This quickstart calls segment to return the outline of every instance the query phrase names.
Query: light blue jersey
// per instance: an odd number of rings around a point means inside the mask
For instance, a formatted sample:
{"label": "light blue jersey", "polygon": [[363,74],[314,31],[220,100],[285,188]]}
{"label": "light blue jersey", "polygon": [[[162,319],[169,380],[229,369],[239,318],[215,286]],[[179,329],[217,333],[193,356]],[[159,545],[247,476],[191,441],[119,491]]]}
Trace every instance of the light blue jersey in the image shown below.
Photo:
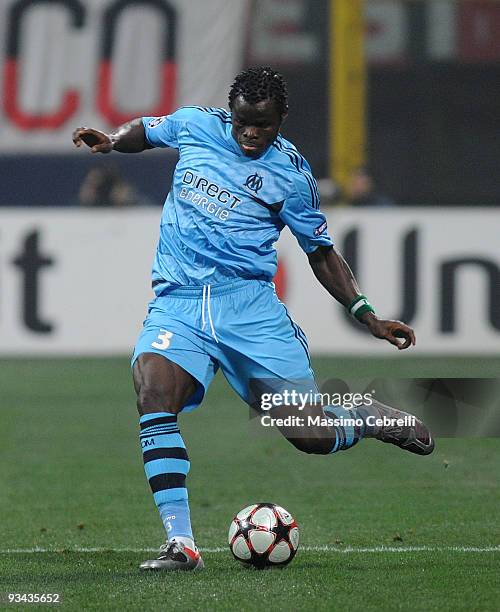
{"label": "light blue jersey", "polygon": [[317,185],[307,162],[290,142],[279,136],[260,158],[254,159],[244,155],[231,134],[231,117],[228,111],[218,108],[184,107],[165,117],[143,117],[146,140],[152,147],[177,147],[180,156],[173,177],[172,187],[167,197],[162,215],[159,242],[153,267],[153,286],[157,295],[177,286],[215,285],[242,279],[272,280],[276,272],[277,258],[274,246],[283,227],[288,226],[306,253],[312,252],[320,245],[332,245],[324,215],[320,212]]}

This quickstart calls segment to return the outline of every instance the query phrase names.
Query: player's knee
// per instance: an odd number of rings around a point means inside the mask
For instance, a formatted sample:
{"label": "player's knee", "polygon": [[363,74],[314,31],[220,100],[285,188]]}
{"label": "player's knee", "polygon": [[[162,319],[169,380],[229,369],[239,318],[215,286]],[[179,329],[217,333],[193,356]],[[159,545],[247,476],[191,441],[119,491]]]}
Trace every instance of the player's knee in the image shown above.
{"label": "player's knee", "polygon": [[322,438],[307,437],[303,438],[287,438],[298,450],[308,454],[317,454],[322,455],[329,454],[334,446],[334,442],[328,438]]}
{"label": "player's knee", "polygon": [[140,415],[149,413],[163,411],[176,414],[183,408],[177,405],[167,387],[160,384],[150,385],[143,384],[138,391],[137,396],[137,408]]}

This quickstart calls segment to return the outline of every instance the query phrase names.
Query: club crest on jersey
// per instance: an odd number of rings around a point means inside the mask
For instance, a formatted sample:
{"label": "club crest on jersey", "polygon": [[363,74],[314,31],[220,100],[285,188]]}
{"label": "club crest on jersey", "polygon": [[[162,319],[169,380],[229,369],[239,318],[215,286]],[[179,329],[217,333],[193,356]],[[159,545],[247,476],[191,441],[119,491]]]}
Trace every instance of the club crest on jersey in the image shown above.
{"label": "club crest on jersey", "polygon": [[263,184],[263,178],[257,172],[255,174],[248,176],[245,183],[245,187],[246,187],[252,191],[257,194],[260,189],[262,188]]}
{"label": "club crest on jersey", "polygon": [[163,117],[157,117],[148,122],[148,127],[150,128],[154,128],[158,126],[163,123],[166,119],[168,117],[164,116],[161,116]]}

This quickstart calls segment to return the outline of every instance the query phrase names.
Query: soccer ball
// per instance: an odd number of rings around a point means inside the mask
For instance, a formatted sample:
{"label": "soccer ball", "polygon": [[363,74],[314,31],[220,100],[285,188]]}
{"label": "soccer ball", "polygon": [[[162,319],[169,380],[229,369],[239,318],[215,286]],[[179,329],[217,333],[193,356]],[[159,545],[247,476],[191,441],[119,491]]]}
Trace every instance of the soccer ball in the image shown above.
{"label": "soccer ball", "polygon": [[290,513],[282,507],[271,503],[256,503],[242,509],[234,518],[229,528],[228,539],[230,549],[234,557],[239,561],[260,568],[283,565],[289,563],[295,555],[299,544],[299,530],[296,522]]}

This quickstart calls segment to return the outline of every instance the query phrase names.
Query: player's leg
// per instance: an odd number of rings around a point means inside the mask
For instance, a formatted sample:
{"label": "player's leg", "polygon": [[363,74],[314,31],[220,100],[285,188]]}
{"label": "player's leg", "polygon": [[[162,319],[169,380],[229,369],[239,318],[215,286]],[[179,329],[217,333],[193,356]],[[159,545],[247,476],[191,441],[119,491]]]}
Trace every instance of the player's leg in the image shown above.
{"label": "player's leg", "polygon": [[134,382],[137,394],[137,403],[140,415],[140,436],[146,474],[167,533],[168,542],[162,548],[158,559],[143,563],[141,569],[195,569],[202,565],[193,542],[189,511],[186,477],[190,466],[187,451],[179,429],[177,418],[180,411],[189,412],[199,405],[218,367],[216,360],[209,355],[198,331],[201,321],[201,296],[187,299],[172,291],[167,296],[157,297],[150,306],[148,315],[136,345],[132,359]]}
{"label": "player's leg", "polygon": [[[319,403],[306,403],[301,399],[296,403],[284,403],[286,399],[294,394],[303,394],[304,399],[316,393],[317,389],[314,378],[296,380],[278,378],[275,372],[268,372],[249,381],[250,394],[247,400],[251,406],[256,417],[265,427],[272,423],[289,442],[299,450],[308,454],[330,454],[351,448],[369,433],[359,414],[354,414],[341,406],[323,406]],[[255,365],[250,367],[255,374]],[[262,409],[263,404],[267,410]]]}
{"label": "player's leg", "polygon": [[364,438],[374,438],[386,443],[390,443],[410,452],[421,455],[429,455],[434,449],[434,441],[427,427],[417,417],[373,400],[373,404],[359,406],[348,409],[338,405],[332,406],[309,405],[304,407],[298,412],[295,406],[279,406],[272,410],[273,416],[284,420],[291,415],[300,416],[302,425],[291,425],[277,426],[281,432],[297,449],[310,454],[330,454],[351,448]]}
{"label": "player's leg", "polygon": [[[235,390],[256,409],[265,390],[269,395],[283,390],[304,392],[317,390],[310,361],[307,343],[304,333],[291,318],[283,304],[279,301],[271,288],[262,285],[257,289],[253,288],[241,293],[239,306],[231,311],[239,313],[236,322],[238,334],[223,333],[218,339],[225,344],[221,364],[224,373]],[[298,417],[290,424],[278,426],[283,435],[297,448],[303,452],[315,454],[327,454],[350,449],[364,437],[373,437],[385,442],[390,442],[406,450],[420,454],[429,454],[434,449],[434,443],[426,426],[416,419],[414,425],[401,428],[374,425],[372,420],[385,416],[395,420],[409,415],[375,402],[372,406],[363,406],[350,410],[340,406],[306,405],[299,411],[297,406],[276,406],[269,412],[277,418]],[[230,310],[225,308],[226,315],[224,331],[230,330],[231,321],[227,314]],[[262,389],[251,389],[252,385],[260,385]]]}
{"label": "player's leg", "polygon": [[146,352],[139,355],[133,366],[133,378],[134,386],[137,396],[137,408],[141,417],[159,410],[172,413],[177,415],[195,393],[197,388],[197,380],[176,363],[159,354]]}
{"label": "player's leg", "polygon": [[156,353],[142,353],[135,362],[133,369],[134,384],[137,395],[137,406],[140,416],[140,439],[143,455],[144,467],[154,498],[167,533],[167,543],[162,547],[158,559],[148,560],[141,565],[141,569],[200,569],[203,563],[194,543],[190,517],[186,479],[190,466],[188,454],[177,423],[177,415],[195,394],[197,389],[197,380],[177,364]]}
{"label": "player's leg", "polygon": [[[306,406],[299,412],[294,406],[275,406],[267,413],[261,410],[261,399],[264,394],[270,397],[279,392],[295,390],[301,392],[315,391],[316,387],[306,339],[302,330],[291,318],[283,304],[277,298],[272,284],[257,281],[253,281],[234,294],[222,296],[214,301],[213,310],[219,341],[221,368],[231,386],[254,410],[258,418],[265,415],[275,418],[300,417],[303,421],[284,426],[276,425],[283,435],[298,449],[306,453],[326,454],[354,446],[364,435],[364,428],[344,426],[332,427],[324,426],[325,415],[321,406]],[[304,416],[320,417],[316,426],[313,421]]]}
{"label": "player's leg", "polygon": [[[344,408],[340,406],[335,407],[335,414],[330,410],[334,407],[326,407],[311,405],[300,406],[300,411],[298,406],[277,406],[269,411],[269,416],[279,423],[276,427],[293,446],[304,453],[326,455],[351,448],[359,442],[365,435],[366,431],[364,425],[349,422],[346,417],[352,418]],[[262,419],[263,415],[257,404],[254,404],[258,418]],[[295,384],[291,381],[287,381],[289,391],[293,389]]]}

